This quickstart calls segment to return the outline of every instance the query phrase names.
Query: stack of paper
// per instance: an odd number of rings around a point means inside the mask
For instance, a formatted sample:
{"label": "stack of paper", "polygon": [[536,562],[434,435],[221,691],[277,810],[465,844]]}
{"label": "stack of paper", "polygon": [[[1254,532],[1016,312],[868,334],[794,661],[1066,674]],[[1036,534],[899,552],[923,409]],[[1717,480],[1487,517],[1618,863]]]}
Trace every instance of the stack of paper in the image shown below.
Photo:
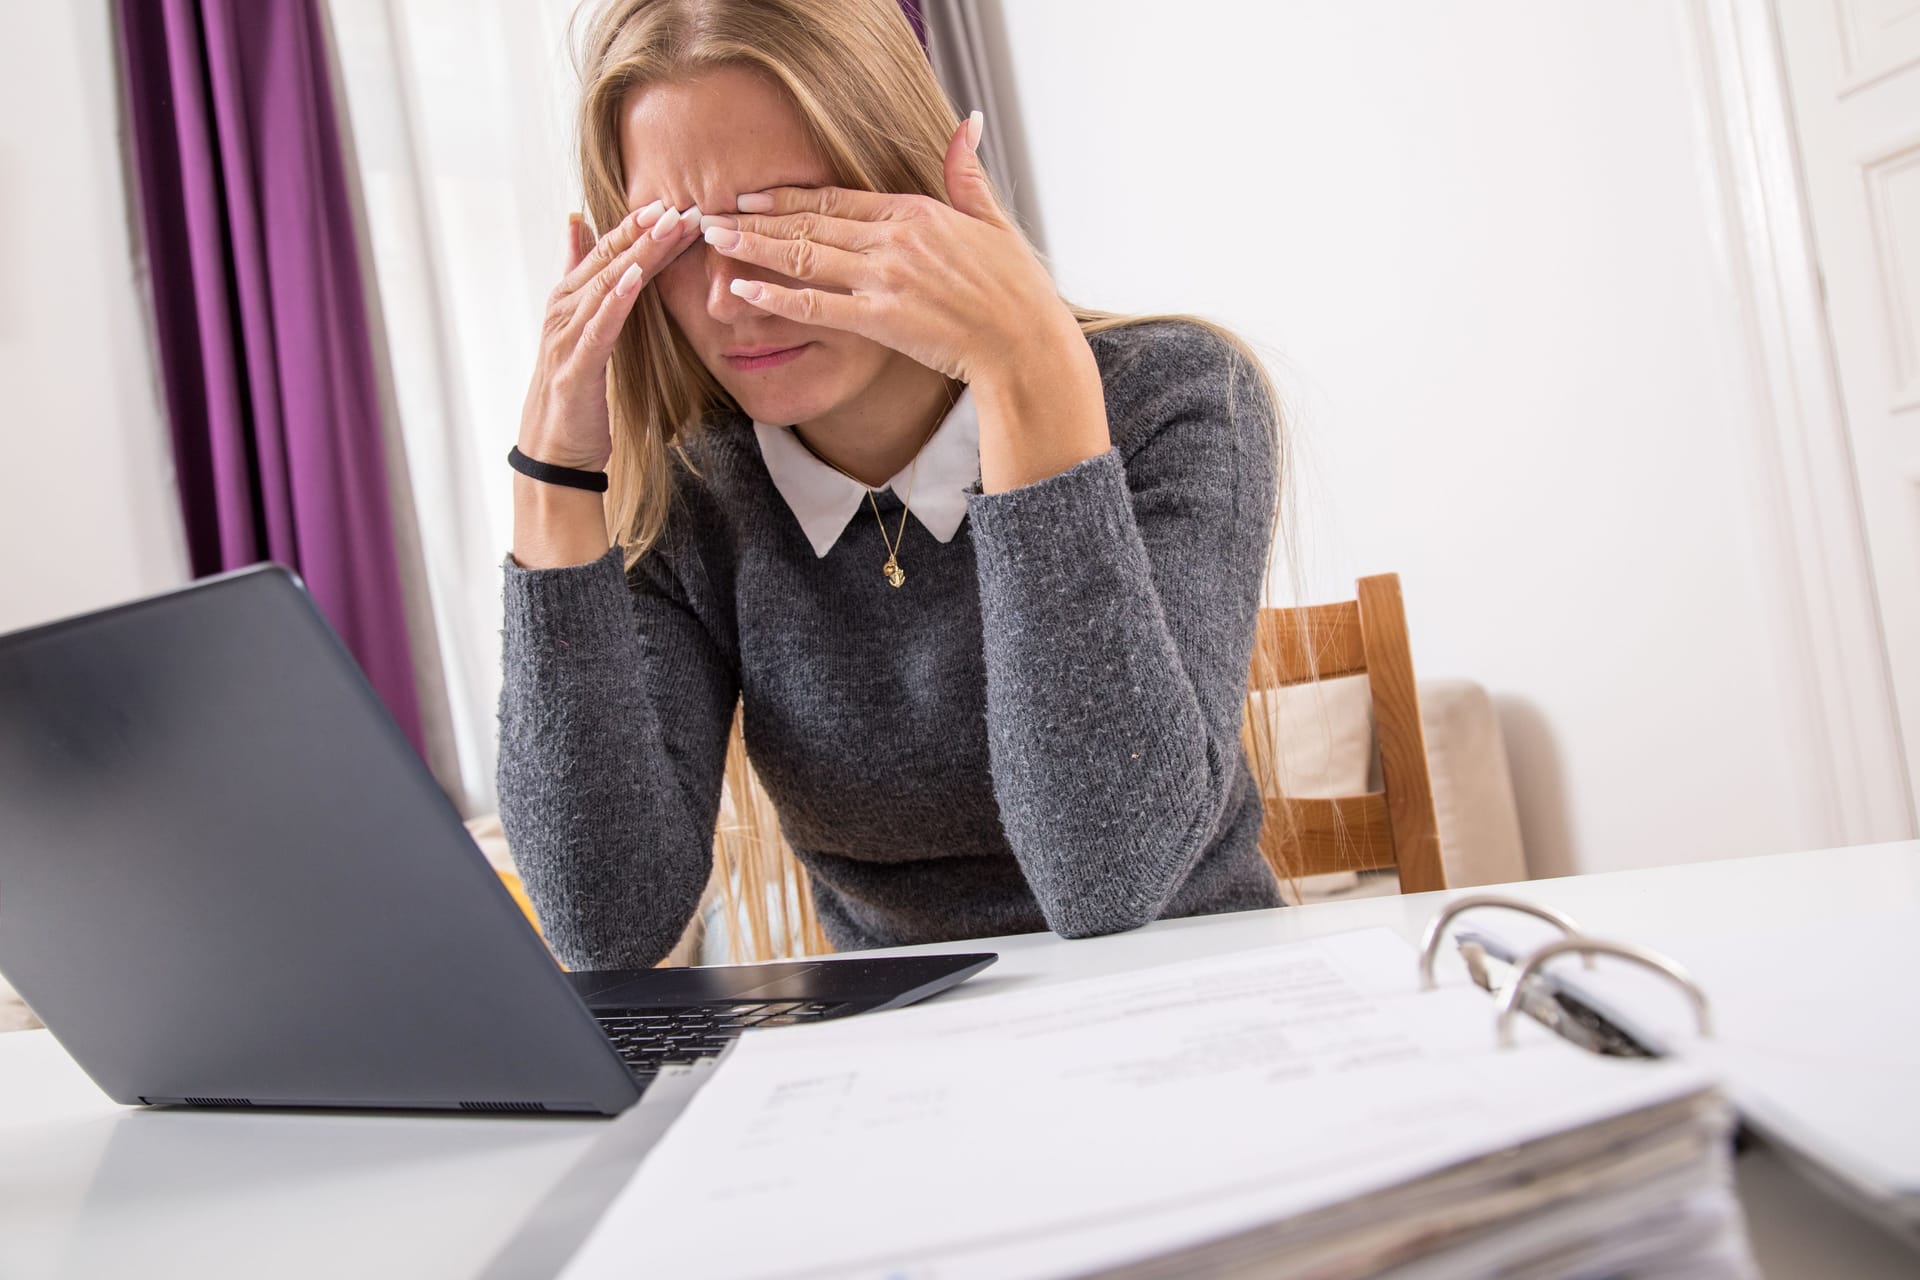
{"label": "stack of paper", "polygon": [[1465,984],[1418,994],[1412,950],[1391,932],[1376,930],[1004,995],[743,1037],[638,1171],[573,1259],[567,1275],[998,1277],[1096,1274],[1481,1275],[1752,1275],[1729,1175],[1729,1112],[1699,1067],[1596,1058],[1532,1027],[1515,1050],[1496,1049],[1486,994]]}

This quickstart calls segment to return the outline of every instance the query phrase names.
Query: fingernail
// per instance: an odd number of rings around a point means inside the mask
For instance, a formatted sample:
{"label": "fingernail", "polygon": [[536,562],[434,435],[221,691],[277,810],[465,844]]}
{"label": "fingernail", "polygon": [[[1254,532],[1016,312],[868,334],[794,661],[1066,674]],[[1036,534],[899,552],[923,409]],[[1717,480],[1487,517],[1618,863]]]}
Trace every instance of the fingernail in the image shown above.
{"label": "fingernail", "polygon": [[623,297],[633,292],[642,273],[642,268],[636,263],[630,265],[622,275],[616,285],[616,293]]}
{"label": "fingernail", "polygon": [[665,239],[672,233],[674,228],[680,222],[681,214],[677,209],[669,207],[666,211],[653,226],[651,234],[654,239]]}
{"label": "fingernail", "polygon": [[730,290],[737,295],[750,300],[757,300],[760,296],[763,289],[761,282],[740,278],[736,278],[729,283]]}
{"label": "fingernail", "polygon": [[702,214],[700,220],[702,230],[716,226],[731,228],[737,228],[738,224],[736,219],[728,215]]}
{"label": "fingernail", "polygon": [[984,122],[983,111],[976,109],[969,114],[966,137],[969,148],[977,153],[979,142]]}
{"label": "fingernail", "polygon": [[750,213],[762,213],[771,212],[773,208],[773,200],[771,196],[763,193],[745,193],[737,196],[736,204],[739,211]]}
{"label": "fingernail", "polygon": [[658,198],[651,203],[636,211],[633,217],[636,225],[644,226],[651,218],[660,213],[664,206],[664,202]]}
{"label": "fingernail", "polygon": [[684,222],[689,221],[697,225],[699,220],[702,215],[698,204],[696,203],[683,212],[680,219]]}
{"label": "fingernail", "polygon": [[736,230],[716,225],[705,228],[703,234],[706,242],[724,250],[734,249],[741,241],[741,233]]}

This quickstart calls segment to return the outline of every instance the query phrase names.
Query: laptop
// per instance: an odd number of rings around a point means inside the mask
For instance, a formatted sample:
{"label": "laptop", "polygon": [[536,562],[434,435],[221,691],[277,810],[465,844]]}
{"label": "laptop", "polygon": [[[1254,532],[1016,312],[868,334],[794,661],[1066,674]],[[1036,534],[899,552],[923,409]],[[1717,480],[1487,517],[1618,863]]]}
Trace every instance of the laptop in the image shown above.
{"label": "laptop", "polygon": [[373,1108],[617,1114],[636,1101],[665,1064],[716,1055],[739,1035],[906,1005],[957,984],[994,961],[993,953],[806,959],[774,964],[567,973],[555,961],[465,829],[460,818],[293,572],[269,562],[74,618],[0,636],[0,970],[104,1093],[126,1105]]}

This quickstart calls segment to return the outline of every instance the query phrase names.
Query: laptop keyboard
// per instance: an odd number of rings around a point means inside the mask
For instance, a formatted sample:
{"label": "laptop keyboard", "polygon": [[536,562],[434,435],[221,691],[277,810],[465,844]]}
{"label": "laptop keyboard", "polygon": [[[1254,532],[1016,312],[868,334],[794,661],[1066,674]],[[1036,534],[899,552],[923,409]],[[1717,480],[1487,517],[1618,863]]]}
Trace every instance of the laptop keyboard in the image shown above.
{"label": "laptop keyboard", "polygon": [[597,1021],[637,1079],[648,1084],[663,1065],[718,1055],[730,1041],[747,1029],[782,1026],[822,1020],[850,1007],[843,1002],[795,1001],[789,1000],[594,1012]]}

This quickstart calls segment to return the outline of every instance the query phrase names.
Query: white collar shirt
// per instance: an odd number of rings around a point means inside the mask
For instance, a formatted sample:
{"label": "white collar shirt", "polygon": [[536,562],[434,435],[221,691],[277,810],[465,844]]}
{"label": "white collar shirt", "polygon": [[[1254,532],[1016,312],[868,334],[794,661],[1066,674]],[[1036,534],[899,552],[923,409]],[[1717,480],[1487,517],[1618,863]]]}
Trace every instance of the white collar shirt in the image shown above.
{"label": "white collar shirt", "polygon": [[[968,494],[980,477],[978,419],[969,385],[963,390],[917,456],[917,473],[913,461],[874,492],[890,490],[905,501],[911,484],[910,514],[943,544],[952,540],[966,514]],[[753,425],[765,467],[819,558],[825,557],[859,509],[867,504],[869,487],[835,469],[814,455],[789,426],[774,426],[755,421]]]}

